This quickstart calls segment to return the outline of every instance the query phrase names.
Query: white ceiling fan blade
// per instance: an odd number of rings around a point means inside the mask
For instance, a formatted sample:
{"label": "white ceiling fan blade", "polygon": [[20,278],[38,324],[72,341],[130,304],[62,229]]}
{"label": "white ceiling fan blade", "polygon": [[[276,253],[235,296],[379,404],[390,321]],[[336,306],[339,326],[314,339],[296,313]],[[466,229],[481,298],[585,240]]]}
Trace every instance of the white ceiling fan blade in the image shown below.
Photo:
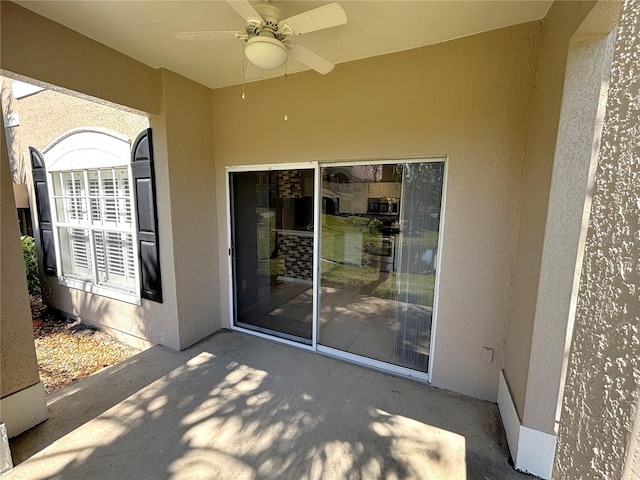
{"label": "white ceiling fan blade", "polygon": [[302,46],[297,44],[290,44],[292,47],[289,53],[289,57],[303,64],[324,75],[332,71],[335,65],[324,58]]}
{"label": "white ceiling fan blade", "polygon": [[331,27],[341,25],[347,23],[347,17],[345,12],[341,6],[337,3],[332,3],[302,13],[285,19],[279,22],[278,26],[280,31],[288,35],[298,35]]}
{"label": "white ceiling fan blade", "polygon": [[248,0],[226,0],[229,5],[243,18],[248,22],[255,21],[261,24],[264,22],[262,18]]}
{"label": "white ceiling fan blade", "polygon": [[196,31],[194,32],[177,32],[174,34],[177,39],[184,40],[221,40],[246,38],[248,34],[244,33],[235,31]]}
{"label": "white ceiling fan blade", "polygon": [[264,70],[256,66],[250,62],[249,61],[245,70],[244,77],[247,80],[255,80],[263,78]]}

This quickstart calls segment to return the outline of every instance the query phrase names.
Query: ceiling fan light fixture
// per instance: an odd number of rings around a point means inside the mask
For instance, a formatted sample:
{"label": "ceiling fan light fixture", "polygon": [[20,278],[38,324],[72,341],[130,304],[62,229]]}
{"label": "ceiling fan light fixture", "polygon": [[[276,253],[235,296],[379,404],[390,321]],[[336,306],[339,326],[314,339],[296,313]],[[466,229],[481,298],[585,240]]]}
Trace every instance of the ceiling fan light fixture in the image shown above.
{"label": "ceiling fan light fixture", "polygon": [[264,70],[273,70],[281,67],[287,62],[288,52],[285,46],[278,40],[274,38],[262,36],[256,36],[249,39],[246,44],[244,52],[248,60],[254,65]]}

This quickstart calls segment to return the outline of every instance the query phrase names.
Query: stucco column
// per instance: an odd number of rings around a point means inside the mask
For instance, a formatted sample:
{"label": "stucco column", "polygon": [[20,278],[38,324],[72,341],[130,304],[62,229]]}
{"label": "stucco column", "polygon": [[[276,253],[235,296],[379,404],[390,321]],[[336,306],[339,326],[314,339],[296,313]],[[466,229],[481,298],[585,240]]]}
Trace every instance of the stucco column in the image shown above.
{"label": "stucco column", "polygon": [[553,475],[556,478],[633,478],[634,452],[638,451],[637,407],[640,389],[640,75],[640,3],[634,0],[625,0],[622,7],[614,53],[610,86],[597,170],[575,318]]}
{"label": "stucco column", "polygon": [[[177,305],[177,317],[175,325],[179,336],[177,348],[184,349],[221,328],[219,310],[217,251],[215,205],[215,151],[213,137],[213,104],[211,90],[166,69],[158,69],[158,83],[162,85],[162,114],[150,118],[150,125],[158,131],[156,137],[157,158],[162,157],[164,173],[167,184],[165,193],[158,187],[159,195],[169,197],[164,212],[170,214],[170,224],[165,223],[165,238],[170,235],[173,259],[172,272]],[[159,203],[160,222],[164,220],[162,210]],[[163,284],[166,277],[163,264]]]}
{"label": "stucco column", "polygon": [[19,236],[17,215],[13,193],[3,118],[1,123],[0,136],[0,195],[1,201],[0,258],[0,423],[6,424],[8,436],[12,437],[48,418],[43,385],[40,381],[35,350],[26,278]]}

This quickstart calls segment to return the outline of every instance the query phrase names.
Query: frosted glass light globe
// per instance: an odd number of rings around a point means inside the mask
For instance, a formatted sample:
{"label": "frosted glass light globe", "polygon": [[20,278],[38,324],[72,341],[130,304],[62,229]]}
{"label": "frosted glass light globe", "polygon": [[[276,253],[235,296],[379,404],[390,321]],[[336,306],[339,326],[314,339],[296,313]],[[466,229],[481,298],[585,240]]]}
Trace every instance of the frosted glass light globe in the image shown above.
{"label": "frosted glass light globe", "polygon": [[244,52],[247,58],[252,64],[264,70],[271,70],[280,68],[286,63],[288,55],[286,47],[279,41],[271,37],[259,36],[248,39]]}

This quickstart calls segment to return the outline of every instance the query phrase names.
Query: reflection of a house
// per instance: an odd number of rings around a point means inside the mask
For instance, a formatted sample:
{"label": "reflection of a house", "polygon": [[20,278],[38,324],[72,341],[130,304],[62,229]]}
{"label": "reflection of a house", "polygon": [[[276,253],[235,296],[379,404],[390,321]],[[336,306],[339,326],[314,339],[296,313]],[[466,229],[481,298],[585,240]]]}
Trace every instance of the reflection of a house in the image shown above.
{"label": "reflection of a house", "polygon": [[[326,346],[381,361],[426,370],[428,361],[432,304],[399,300],[396,272],[407,268],[399,257],[400,211],[402,193],[402,167],[394,165],[358,165],[354,166],[324,168],[322,176],[322,224],[326,224],[328,216],[339,218],[358,227],[347,230],[322,232],[320,267],[321,282],[319,316],[319,342]],[[258,301],[238,310],[238,322],[249,328],[270,333],[276,332],[284,338],[310,343],[313,314],[313,172],[308,170],[255,173],[257,236],[259,245],[269,244],[269,249],[258,247],[261,254],[258,267],[262,283],[257,288]],[[364,276],[361,282],[345,282],[335,272],[342,268],[366,268],[368,272],[375,271],[375,276]],[[435,263],[434,249],[428,249],[419,259],[415,272],[432,270]],[[241,284],[239,290],[248,288]],[[376,288],[385,283],[386,288]]]}

